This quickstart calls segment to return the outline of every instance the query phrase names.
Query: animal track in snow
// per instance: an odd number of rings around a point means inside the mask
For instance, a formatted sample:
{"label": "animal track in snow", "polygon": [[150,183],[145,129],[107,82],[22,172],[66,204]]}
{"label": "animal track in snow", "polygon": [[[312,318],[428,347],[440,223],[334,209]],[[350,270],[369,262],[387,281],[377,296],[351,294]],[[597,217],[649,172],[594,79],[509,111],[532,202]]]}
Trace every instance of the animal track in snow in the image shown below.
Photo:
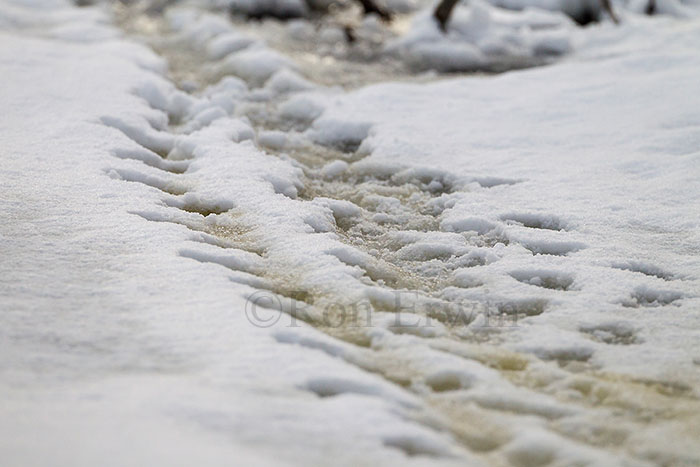
{"label": "animal track in snow", "polygon": [[520,300],[514,300],[503,302],[498,304],[498,311],[503,314],[518,317],[536,316],[544,313],[548,304],[548,301],[544,299],[524,299]]}
{"label": "animal track in snow", "polygon": [[[273,292],[279,301],[270,305],[294,316],[293,302],[308,304],[308,313],[294,315],[324,333],[324,338],[298,337],[292,330],[274,335],[278,341],[317,349],[415,393],[427,392],[426,401],[440,408],[440,415],[450,420],[449,431],[472,451],[491,452],[508,445],[510,433],[505,429],[483,436],[465,426],[496,410],[508,414],[514,424],[537,416],[543,427],[566,413],[544,405],[528,404],[525,397],[490,397],[470,395],[471,399],[457,399],[470,391],[470,381],[456,374],[435,375],[417,363],[430,352],[430,358],[461,357],[466,365],[475,362],[512,376],[519,386],[530,387],[540,395],[555,390],[545,377],[539,381],[529,368],[544,365],[549,370],[559,362],[584,363],[592,357],[596,344],[563,347],[534,353],[542,360],[555,360],[554,365],[521,355],[510,360],[488,356],[482,348],[470,355],[462,345],[482,345],[476,337],[453,335],[449,324],[454,322],[447,288],[480,287],[478,279],[458,281],[454,271],[501,260],[492,253],[496,245],[520,244],[534,254],[562,256],[545,260],[570,261],[565,257],[585,247],[583,243],[570,240],[568,223],[555,216],[521,213],[504,214],[500,219],[487,219],[482,228],[446,232],[440,227],[444,212],[454,201],[454,194],[465,195],[450,177],[443,174],[405,172],[363,167],[364,154],[358,151],[366,132],[353,139],[328,143],[335,149],[312,143],[299,149],[287,148],[287,156],[275,147],[274,137],[265,139],[271,152],[304,169],[304,186],[295,193],[273,183],[278,192],[292,199],[284,201],[322,205],[331,213],[330,229],[316,223],[313,230],[336,236],[346,245],[323,253],[361,271],[373,313],[381,317],[399,311],[390,300],[396,292],[409,291],[415,294],[416,315],[435,317],[445,334],[412,332],[406,327],[389,325],[369,331],[327,327],[314,311],[314,305],[342,297],[326,297],[314,290],[301,290],[269,269],[269,257],[246,225],[236,222],[232,205],[203,201],[188,202],[197,192],[187,193],[186,163],[168,160],[170,138],[153,129],[139,132],[121,122],[108,121],[145,149],[132,157],[122,154],[116,157],[139,160],[151,168],[168,172],[154,184],[162,187],[174,180],[183,188],[177,197],[165,197],[157,211],[140,213],[146,219],[183,225],[191,230],[191,239],[201,244],[179,249],[180,256],[230,269],[230,280]],[[546,298],[509,296],[491,299],[499,315],[535,319],[557,305],[552,292],[539,291]],[[510,268],[503,272],[524,283],[557,290],[572,290],[574,273]],[[372,384],[317,379],[309,381],[306,388],[323,398],[355,394],[383,398]],[[445,451],[422,438],[388,437],[382,442],[409,455],[440,455]],[[597,341],[610,344],[627,344],[637,340],[621,328],[605,325],[579,327],[579,331]],[[662,292],[651,293],[637,288],[632,299],[639,306],[671,303],[682,297]],[[472,180],[482,187],[504,192],[519,180],[486,177]],[[497,231],[505,225],[509,230],[530,232],[526,239],[507,237]],[[273,118],[256,126],[261,130],[276,130]],[[337,164],[323,172],[324,165],[338,159],[348,165]],[[462,414],[470,423],[453,419],[452,414]],[[573,377],[563,370],[556,377],[564,380]],[[604,394],[606,389],[592,389],[591,394]],[[411,343],[397,350],[391,346],[406,342]],[[591,377],[596,385],[603,386],[602,379]],[[529,458],[523,453],[516,455],[518,461]],[[505,462],[497,451],[492,458]],[[154,155],[164,156],[161,163]],[[130,178],[143,179],[143,174]]]}
{"label": "animal track in snow", "polygon": [[535,254],[559,256],[565,256],[585,248],[587,246],[581,242],[571,241],[542,240],[540,239],[529,238],[520,240],[518,243]]}
{"label": "animal track in snow", "polygon": [[435,392],[443,392],[459,390],[465,388],[467,388],[471,386],[470,382],[465,380],[465,379],[459,372],[442,371],[432,374],[425,378],[425,383]]}
{"label": "animal track in snow", "polygon": [[579,330],[584,333],[589,335],[594,339],[607,344],[618,345],[629,345],[641,342],[634,327],[630,323],[624,322],[606,322],[608,323],[586,324],[579,326]]}
{"label": "animal track in snow", "polygon": [[110,169],[106,172],[116,174],[119,178],[125,181],[138,183],[146,185],[173,196],[177,196],[184,195],[188,190],[186,185],[178,181],[170,179],[170,180],[153,175],[148,175],[133,169]]}
{"label": "animal track in snow", "polygon": [[670,273],[655,265],[638,261],[628,261],[626,262],[616,262],[612,264],[613,268],[629,271],[643,274],[647,276],[655,277],[666,281],[670,281],[676,279],[675,275]]}
{"label": "animal track in snow", "polygon": [[564,272],[552,270],[520,270],[511,272],[510,275],[517,280],[521,282],[539,287],[565,291],[570,290],[574,280],[572,275]]}
{"label": "animal track in snow", "polygon": [[180,249],[178,253],[181,256],[193,259],[200,262],[204,262],[215,263],[225,267],[236,271],[240,271],[259,276],[263,274],[264,268],[260,257],[254,254],[238,249],[229,248],[220,253],[205,253],[204,251],[191,249]]}
{"label": "animal track in snow", "polygon": [[364,383],[354,381],[344,378],[330,377],[324,378],[316,378],[309,381],[305,384],[305,388],[323,398],[328,397],[332,397],[344,394],[382,395],[382,391],[381,387]]}
{"label": "animal track in snow", "polygon": [[139,145],[159,155],[165,160],[169,153],[173,148],[174,138],[172,134],[151,128],[145,129],[141,127],[130,124],[118,118],[109,116],[105,116],[100,119],[104,125],[117,129],[128,138]]}
{"label": "animal track in snow", "polygon": [[150,150],[145,148],[138,150],[134,150],[116,149],[112,151],[113,155],[121,159],[130,159],[137,160],[151,167],[174,174],[180,174],[185,173],[189,165],[189,161],[173,161],[166,159]]}
{"label": "animal track in snow", "polygon": [[417,436],[415,437],[388,437],[383,441],[384,445],[401,450],[406,456],[411,457],[419,456],[432,457],[445,457],[443,446],[436,446],[423,438]]}
{"label": "animal track in snow", "polygon": [[225,213],[233,208],[233,203],[218,201],[217,202],[205,201],[196,196],[192,193],[186,193],[180,197],[166,198],[164,201],[166,205],[180,209],[187,212],[200,214],[205,217],[213,214],[214,215]]}
{"label": "animal track in snow", "polygon": [[626,307],[656,307],[670,305],[684,297],[680,292],[668,290],[661,290],[652,288],[645,286],[638,286],[632,293],[629,299],[623,300],[622,304]]}
{"label": "animal track in snow", "polygon": [[512,213],[508,214],[500,215],[501,220],[508,222],[512,222],[523,225],[525,227],[536,229],[554,230],[557,231],[567,230],[567,223],[558,217],[557,216],[534,213]]}

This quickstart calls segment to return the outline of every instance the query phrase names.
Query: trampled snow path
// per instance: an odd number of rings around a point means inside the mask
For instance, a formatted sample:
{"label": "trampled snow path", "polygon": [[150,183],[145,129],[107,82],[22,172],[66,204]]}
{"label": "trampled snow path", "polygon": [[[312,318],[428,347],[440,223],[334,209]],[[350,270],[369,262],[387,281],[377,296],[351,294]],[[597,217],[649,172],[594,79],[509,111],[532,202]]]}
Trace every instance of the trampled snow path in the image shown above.
{"label": "trampled snow path", "polygon": [[[304,221],[318,234],[332,234],[333,243],[309,250],[304,245],[302,259],[292,251],[301,248],[291,239],[280,239],[264,219],[231,202],[207,202],[172,183],[121,173],[120,177],[149,184],[179,197],[165,204],[196,215],[139,213],[149,220],[176,222],[203,234],[198,240],[226,251],[189,249],[179,251],[182,256],[227,267],[235,272],[234,280],[275,294],[270,305],[351,345],[323,343],[286,331],[276,334],[278,340],[318,348],[417,393],[443,419],[439,426],[450,431],[463,447],[497,463],[505,460],[526,466],[536,456],[559,457],[570,461],[614,463],[629,455],[646,457],[633,440],[625,449],[620,424],[632,431],[644,432],[648,415],[639,412],[654,406],[653,417],[674,417],[699,410],[690,386],[675,381],[643,380],[601,372],[588,362],[594,349],[577,343],[534,352],[539,358],[502,349],[499,328],[514,326],[522,319],[543,314],[562,294],[577,290],[575,275],[563,260],[558,268],[544,267],[514,270],[508,274],[518,282],[541,288],[539,292],[516,293],[462,293],[481,284],[462,270],[494,261],[493,250],[515,243],[534,254],[563,257],[586,248],[586,238],[558,216],[519,212],[505,213],[500,220],[523,230],[521,235],[510,235],[481,219],[451,222],[441,214],[473,187],[506,190],[521,180],[498,177],[460,179],[444,171],[385,168],[362,164],[366,128],[343,129],[337,137],[330,132],[313,142],[300,136],[309,126],[304,107],[291,127],[288,109],[307,97],[289,101],[287,95],[314,87],[286,72],[293,65],[280,58],[262,78],[231,59],[229,67],[255,87],[276,72],[281,93],[274,95],[275,82],[257,95],[235,82],[226,84],[248,102],[236,111],[256,122],[256,140],[270,152],[300,168],[297,184],[272,180],[277,192],[293,201],[332,212],[333,222],[309,217]],[[188,17],[189,11],[180,17],[180,31],[170,32],[167,26],[152,28],[161,50],[171,57],[175,74],[205,84],[222,73],[197,57],[207,51],[200,42],[203,25],[220,24],[215,17]],[[685,295],[667,286],[680,279],[649,264],[622,261],[611,267],[644,274],[667,282],[666,291],[641,286],[623,306],[669,306]],[[580,332],[608,345],[633,345],[639,341],[634,325],[609,321],[580,327]],[[308,256],[328,254],[356,270],[355,278],[328,279],[322,262],[308,272]],[[312,382],[308,388],[323,397],[347,393],[371,393],[375,390],[327,380]],[[177,147],[163,146],[117,122],[108,122],[157,153],[196,158]],[[386,441],[410,455],[442,456],[444,449],[413,439]],[[542,387],[542,380],[553,376],[567,387],[588,397],[566,397],[558,390]],[[211,111],[204,109],[204,117],[178,122],[178,128],[207,125]],[[300,141],[296,147],[286,142],[296,134]],[[274,53],[261,48],[260,55],[275,58]],[[217,41],[207,36],[214,28],[203,34],[208,45]],[[244,130],[234,138],[253,138]],[[177,13],[170,13],[173,25],[178,23]],[[219,35],[231,34],[222,26]],[[227,220],[222,227],[218,215]]]}
{"label": "trampled snow path", "polygon": [[[143,80],[136,93],[152,107],[148,120],[105,114],[100,121],[140,146],[114,149],[115,163],[105,170],[113,179],[149,186],[156,194],[157,203],[140,202],[131,212],[155,224],[184,226],[189,245],[178,247],[179,256],[211,266],[199,282],[219,281],[222,266],[233,289],[247,284],[246,296],[283,311],[271,334],[277,342],[326,354],[343,363],[342,371],[299,376],[299,387],[320,397],[321,411],[360,399],[389,405],[410,427],[379,435],[360,424],[388,450],[405,454],[404,462],[536,465],[586,463],[597,465],[695,461],[693,431],[699,410],[691,375],[686,379],[642,378],[597,368],[591,357],[606,346],[635,346],[645,341],[634,323],[599,319],[563,335],[571,341],[520,353],[509,346],[509,331],[553,311],[565,300],[591,300],[580,294],[582,265],[569,255],[586,249],[593,240],[577,224],[561,216],[514,210],[500,214],[500,223],[479,217],[453,218],[454,206],[469,196],[500,197],[525,181],[514,177],[457,175],[445,170],[377,164],[367,155],[368,125],[347,121],[334,133],[332,119],[321,120],[325,132],[309,126],[335,96],[290,73],[293,64],[263,46],[223,63],[204,54],[246,43],[225,20],[193,10],[170,10],[167,24],[144,23],[179,77],[193,80],[192,94],[179,93],[159,80]],[[641,261],[622,261],[600,267],[610,273],[645,278],[622,305],[628,307],[673,307],[688,296],[687,278]],[[489,286],[469,270],[507,261],[514,250],[534,266],[495,270]],[[248,81],[229,78],[209,88],[203,86],[232,71]],[[390,460],[373,450],[364,461]],[[303,454],[294,453],[292,463],[302,462]],[[335,418],[341,432],[351,428]],[[267,147],[271,156],[261,155],[259,147]],[[551,323],[538,328],[550,333]],[[351,456],[338,463],[353,463]]]}

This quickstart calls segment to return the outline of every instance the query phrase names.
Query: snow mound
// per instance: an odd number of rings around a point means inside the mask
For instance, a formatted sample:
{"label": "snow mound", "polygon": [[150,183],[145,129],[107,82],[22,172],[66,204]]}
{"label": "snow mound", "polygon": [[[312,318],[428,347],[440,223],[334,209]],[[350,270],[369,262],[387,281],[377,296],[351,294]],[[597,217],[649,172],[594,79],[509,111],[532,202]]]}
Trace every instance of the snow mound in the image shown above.
{"label": "snow mound", "polygon": [[218,36],[211,40],[207,45],[206,49],[209,58],[213,60],[217,60],[222,58],[231,53],[237,52],[246,48],[256,42],[252,39],[237,33],[231,33],[225,33]]}
{"label": "snow mound", "polygon": [[[601,20],[603,13],[601,2],[597,0],[490,0],[491,4],[502,8],[521,11],[532,6],[543,10],[563,12],[580,24]],[[693,5],[693,0],[686,1],[678,0],[655,0],[655,14],[668,15],[676,17],[693,17],[692,9],[688,6]],[[612,1],[612,9],[619,14],[626,11],[643,14],[649,5],[649,0],[635,0],[623,3]]]}
{"label": "snow mound", "polygon": [[277,52],[263,47],[246,49],[230,55],[218,65],[218,72],[223,75],[228,74],[233,74],[240,77],[249,83],[255,86],[261,86],[274,74],[282,69],[294,67],[292,61]]}
{"label": "snow mound", "polygon": [[411,67],[417,70],[434,69],[442,72],[475,71],[479,70],[500,71],[544,64],[559,56],[568,53],[572,48],[572,31],[574,27],[572,21],[560,12],[552,12],[534,9],[527,9],[521,12],[508,11],[479,0],[475,0],[466,5],[458,5],[455,9],[446,33],[442,33],[429,10],[417,16],[408,34],[390,43],[387,47],[387,52],[398,56]]}
{"label": "snow mound", "polygon": [[314,88],[313,84],[298,74],[288,69],[282,69],[274,74],[265,84],[265,88],[270,90],[275,93],[279,94],[283,94],[309,90]]}

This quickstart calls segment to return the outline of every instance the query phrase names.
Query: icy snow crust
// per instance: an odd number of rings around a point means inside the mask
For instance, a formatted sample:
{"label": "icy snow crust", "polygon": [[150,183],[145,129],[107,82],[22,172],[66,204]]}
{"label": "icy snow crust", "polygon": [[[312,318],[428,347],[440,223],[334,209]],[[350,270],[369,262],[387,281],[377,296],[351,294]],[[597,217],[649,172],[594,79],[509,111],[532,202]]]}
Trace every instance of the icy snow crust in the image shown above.
{"label": "icy snow crust", "polygon": [[[223,16],[179,5],[150,20],[135,10],[116,11],[117,29],[104,9],[75,9],[59,1],[44,0],[26,4],[2,0],[0,49],[3,158],[0,287],[3,298],[2,406],[0,449],[7,465],[241,464],[248,465],[454,465],[644,465],[700,463],[697,443],[700,346],[698,319],[698,166],[696,108],[699,22],[634,18],[620,30],[605,28],[581,39],[577,57],[552,67],[488,78],[464,78],[430,84],[383,84],[348,93],[314,84],[294,59],[233,27]],[[251,314],[250,299],[266,305]],[[355,318],[339,312],[359,305]],[[149,43],[162,58],[132,40]]]}

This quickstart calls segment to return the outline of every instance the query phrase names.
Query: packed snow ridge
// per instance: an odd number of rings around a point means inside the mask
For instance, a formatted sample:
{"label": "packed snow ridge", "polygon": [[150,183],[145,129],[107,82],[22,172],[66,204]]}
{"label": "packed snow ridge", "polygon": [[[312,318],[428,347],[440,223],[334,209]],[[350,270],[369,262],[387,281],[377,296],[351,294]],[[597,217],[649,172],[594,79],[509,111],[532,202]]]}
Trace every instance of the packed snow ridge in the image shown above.
{"label": "packed snow ridge", "polygon": [[[657,16],[644,16],[642,4],[614,5],[624,22],[579,27],[571,18],[598,3],[473,1],[459,5],[445,35],[430,17],[432,2],[397,0],[385,4],[398,14],[392,24],[357,16],[348,41],[347,11],[318,15],[316,3],[220,1],[105,3],[79,8],[62,0],[0,0],[0,65],[2,72],[0,135],[3,145],[0,286],[2,316],[0,451],[5,465],[231,465],[700,465],[698,444],[700,363],[700,210],[700,120],[693,97],[700,91],[700,25],[696,5],[668,0],[657,3]],[[501,71],[550,65],[497,75],[440,75],[434,72]],[[221,11],[223,7],[251,16],[293,17],[248,22]]]}

